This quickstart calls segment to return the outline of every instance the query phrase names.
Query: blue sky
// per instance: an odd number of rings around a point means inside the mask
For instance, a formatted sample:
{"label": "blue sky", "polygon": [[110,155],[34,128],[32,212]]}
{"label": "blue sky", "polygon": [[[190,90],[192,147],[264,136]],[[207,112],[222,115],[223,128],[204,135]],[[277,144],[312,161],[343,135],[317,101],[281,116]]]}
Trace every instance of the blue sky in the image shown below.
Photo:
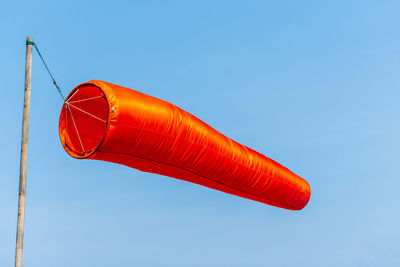
{"label": "blue sky", "polygon": [[188,183],[109,163],[73,159],[64,152],[58,138],[58,117],[62,103],[35,52],[33,56],[32,91],[24,261],[27,266],[58,267],[83,266],[217,266],[400,266],[399,194],[400,104],[400,28],[399,3],[395,1],[72,1],[9,1],[2,3],[0,23],[2,29],[0,79],[2,84],[0,152],[0,266],[12,266],[14,259],[19,160],[24,76],[25,38],[32,35],[66,95],[77,84],[93,79],[99,79],[135,89],[173,103],[195,115],[226,135],[280,162],[307,180],[312,188],[311,200],[304,210],[296,212],[275,208]]}

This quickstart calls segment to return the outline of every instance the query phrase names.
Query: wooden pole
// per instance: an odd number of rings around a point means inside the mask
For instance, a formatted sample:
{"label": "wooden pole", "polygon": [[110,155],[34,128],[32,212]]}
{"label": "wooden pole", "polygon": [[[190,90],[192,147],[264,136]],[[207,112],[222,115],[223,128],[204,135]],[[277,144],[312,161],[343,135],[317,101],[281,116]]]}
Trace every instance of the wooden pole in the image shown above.
{"label": "wooden pole", "polygon": [[31,36],[27,38],[26,49],[25,76],[25,87],[24,102],[23,115],[22,132],[21,149],[20,166],[19,189],[18,214],[17,229],[16,244],[15,267],[22,267],[23,263],[23,245],[24,225],[25,217],[26,195],[27,168],[28,146],[28,139],[29,117],[30,106],[31,86],[31,76],[32,54],[32,44],[33,40]]}

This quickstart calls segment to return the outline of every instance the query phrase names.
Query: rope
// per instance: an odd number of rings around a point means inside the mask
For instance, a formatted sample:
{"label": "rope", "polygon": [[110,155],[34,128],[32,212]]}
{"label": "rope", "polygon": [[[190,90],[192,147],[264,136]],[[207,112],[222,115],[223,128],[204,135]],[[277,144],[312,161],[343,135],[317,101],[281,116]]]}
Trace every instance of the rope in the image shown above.
{"label": "rope", "polygon": [[77,128],[72,112],[70,108],[68,106],[68,109],[70,113],[72,120],[73,123],[77,134],[78,138],[84,154],[86,153],[82,142]]}
{"label": "rope", "polygon": [[92,117],[97,119],[98,120],[102,121],[102,122],[106,123],[106,121],[92,114],[77,107],[73,105],[68,102],[67,101],[67,105],[70,106],[71,106],[76,109]]}
{"label": "rope", "polygon": [[46,63],[43,58],[37,46],[34,42],[30,41],[28,41],[27,40],[26,45],[32,45],[34,46],[42,61],[53,82],[53,83],[58,91],[63,100],[65,101],[65,97],[64,97],[60,88],[56,82]]}
{"label": "rope", "polygon": [[92,97],[84,99],[83,99],[72,101],[68,101],[68,103],[76,103],[86,101],[95,99],[103,97],[102,95],[98,96]]}
{"label": "rope", "polygon": [[64,102],[67,102],[75,96],[75,94],[80,90],[78,89],[77,89],[72,96],[68,97],[68,99]]}

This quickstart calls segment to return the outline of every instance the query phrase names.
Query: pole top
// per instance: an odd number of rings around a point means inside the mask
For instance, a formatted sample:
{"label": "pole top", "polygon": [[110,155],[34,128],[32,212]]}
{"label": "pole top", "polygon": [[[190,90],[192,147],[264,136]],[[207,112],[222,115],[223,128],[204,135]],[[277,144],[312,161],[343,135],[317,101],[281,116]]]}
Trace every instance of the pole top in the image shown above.
{"label": "pole top", "polygon": [[26,45],[28,46],[29,45],[34,45],[33,38],[31,37],[27,37]]}

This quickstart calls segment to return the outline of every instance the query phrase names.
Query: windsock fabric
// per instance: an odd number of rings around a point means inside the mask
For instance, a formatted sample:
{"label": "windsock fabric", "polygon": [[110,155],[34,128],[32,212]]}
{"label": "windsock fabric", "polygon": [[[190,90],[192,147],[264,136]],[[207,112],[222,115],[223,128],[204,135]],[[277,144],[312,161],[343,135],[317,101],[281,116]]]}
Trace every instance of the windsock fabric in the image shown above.
{"label": "windsock fabric", "polygon": [[176,178],[270,205],[293,210],[300,210],[306,205],[310,197],[310,186],[306,181],[278,163],[255,151],[228,138],[194,116],[172,104],[134,90],[97,80],[93,80],[76,87],[68,96],[61,111],[59,123],[59,132],[61,143],[68,154],[74,158],[101,160],[125,165],[139,170]]}

